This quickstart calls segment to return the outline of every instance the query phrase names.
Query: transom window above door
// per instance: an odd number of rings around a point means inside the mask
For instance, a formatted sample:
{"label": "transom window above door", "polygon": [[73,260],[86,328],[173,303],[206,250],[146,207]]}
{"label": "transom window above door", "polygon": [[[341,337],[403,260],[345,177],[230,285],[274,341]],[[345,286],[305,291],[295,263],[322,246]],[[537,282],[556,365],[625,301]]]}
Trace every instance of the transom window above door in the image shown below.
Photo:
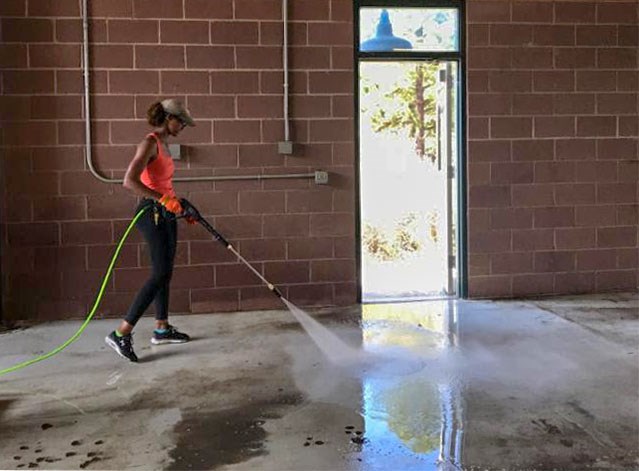
{"label": "transom window above door", "polygon": [[459,52],[459,12],[458,8],[406,7],[390,8],[370,7],[362,7],[359,11],[359,52],[369,53],[395,51],[405,51]]}

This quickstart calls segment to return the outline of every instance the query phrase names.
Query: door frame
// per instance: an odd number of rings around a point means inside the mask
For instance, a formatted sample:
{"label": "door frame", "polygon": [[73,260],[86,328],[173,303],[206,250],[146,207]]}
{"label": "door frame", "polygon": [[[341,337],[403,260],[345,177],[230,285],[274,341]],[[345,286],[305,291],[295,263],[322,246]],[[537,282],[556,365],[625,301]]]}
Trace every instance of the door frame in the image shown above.
{"label": "door frame", "polygon": [[[467,225],[467,162],[466,158],[467,140],[466,119],[467,121],[466,72],[466,18],[465,5],[462,0],[355,0],[353,4],[354,48],[354,89],[355,109],[354,124],[355,180],[354,184],[355,198],[355,221],[356,252],[357,302],[362,303],[361,194],[359,116],[360,101],[359,96],[359,62],[364,61],[420,61],[436,60],[457,62],[458,68],[457,96],[459,101],[459,108],[457,112],[458,145],[458,154],[456,188],[458,206],[457,211],[457,258],[456,263],[458,275],[456,290],[458,298],[466,299],[468,294]],[[417,8],[456,8],[459,13],[459,51],[453,52],[417,51],[359,52],[360,20],[360,7]]]}

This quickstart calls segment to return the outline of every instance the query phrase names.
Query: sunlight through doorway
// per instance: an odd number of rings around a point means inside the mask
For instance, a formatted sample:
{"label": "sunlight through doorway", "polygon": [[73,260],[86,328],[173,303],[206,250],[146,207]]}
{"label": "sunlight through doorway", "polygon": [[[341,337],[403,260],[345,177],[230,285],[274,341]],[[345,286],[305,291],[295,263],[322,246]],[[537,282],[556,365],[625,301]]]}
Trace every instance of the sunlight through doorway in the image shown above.
{"label": "sunlight through doorway", "polygon": [[429,58],[428,51],[456,51],[458,47],[458,17],[455,9],[419,8],[362,8],[360,12],[360,56],[358,65],[360,224],[362,302],[388,302],[454,296],[458,294],[458,181],[459,61]]}

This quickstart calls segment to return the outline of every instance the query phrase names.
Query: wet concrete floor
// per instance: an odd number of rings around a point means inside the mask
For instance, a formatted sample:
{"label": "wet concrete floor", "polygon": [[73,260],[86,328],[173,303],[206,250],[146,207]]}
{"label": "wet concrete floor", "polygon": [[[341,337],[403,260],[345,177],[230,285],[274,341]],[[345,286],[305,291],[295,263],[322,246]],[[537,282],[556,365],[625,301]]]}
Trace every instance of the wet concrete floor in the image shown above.
{"label": "wet concrete floor", "polygon": [[[345,342],[366,352],[376,361],[336,366],[329,362],[287,310],[172,317],[174,324],[195,337],[188,345],[150,346],[151,319],[144,319],[136,329],[135,344],[141,363],[131,365],[105,346],[102,339],[116,323],[112,320],[94,320],[80,339],[57,357],[0,378],[0,469],[72,469],[363,470],[532,470],[639,469],[639,297],[636,293],[521,301],[437,301],[314,310],[310,313]],[[71,335],[81,323],[68,320],[0,334],[0,370],[55,347]]]}

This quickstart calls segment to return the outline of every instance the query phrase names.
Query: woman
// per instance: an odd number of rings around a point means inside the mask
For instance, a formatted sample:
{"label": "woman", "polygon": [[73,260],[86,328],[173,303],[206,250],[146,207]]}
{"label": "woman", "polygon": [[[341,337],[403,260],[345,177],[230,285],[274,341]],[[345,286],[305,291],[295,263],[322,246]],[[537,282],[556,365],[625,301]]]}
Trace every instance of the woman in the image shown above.
{"label": "woman", "polygon": [[136,210],[136,214],[143,208],[147,209],[136,224],[146,240],[150,251],[152,263],[152,275],[138,293],[127,314],[118,327],[105,338],[106,343],[120,355],[136,363],[138,359],[133,349],[132,334],[133,328],[151,303],[155,300],[156,314],[156,326],[151,339],[152,344],[183,343],[190,340],[189,336],[180,332],[168,323],[169,293],[177,242],[177,225],[176,216],[182,212],[182,207],[173,189],[172,180],[174,165],[167,148],[168,137],[177,137],[185,127],[195,125],[190,113],[181,102],[175,99],[168,99],[151,105],[147,112],[147,121],[154,129],[138,146],[135,154],[125,174],[123,186],[143,198]]}

